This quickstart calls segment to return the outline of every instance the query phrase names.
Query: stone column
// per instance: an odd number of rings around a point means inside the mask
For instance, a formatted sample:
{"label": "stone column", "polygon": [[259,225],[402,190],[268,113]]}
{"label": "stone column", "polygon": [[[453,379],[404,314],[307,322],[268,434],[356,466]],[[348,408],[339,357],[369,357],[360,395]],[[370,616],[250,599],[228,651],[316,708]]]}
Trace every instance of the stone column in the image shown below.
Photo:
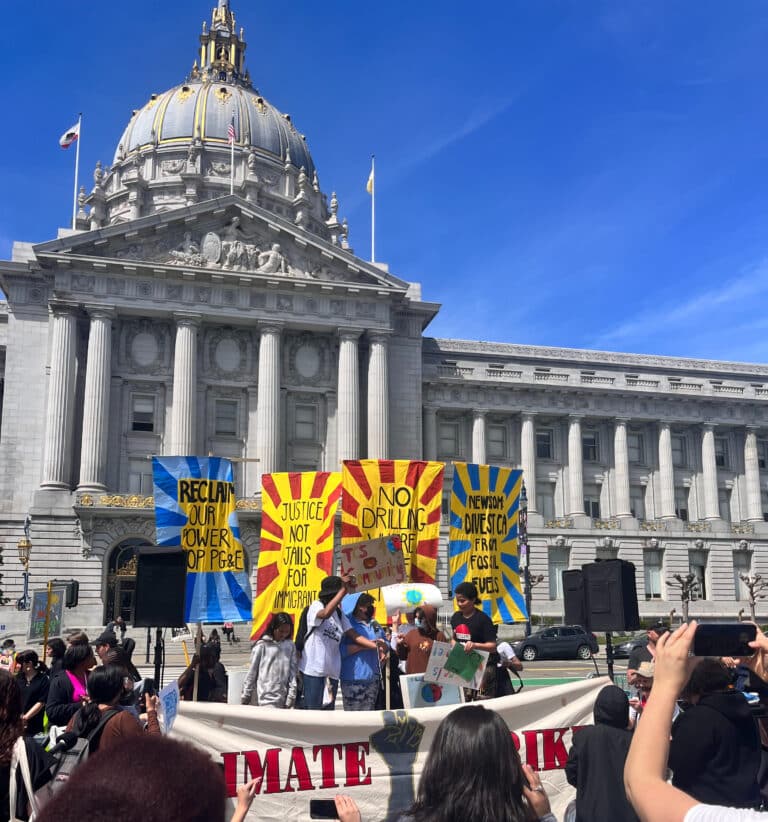
{"label": "stone column", "polygon": [[260,332],[256,434],[256,455],[259,460],[258,467],[259,479],[262,475],[277,472],[280,468],[280,426],[281,346],[282,327],[275,323],[261,325]]}
{"label": "stone column", "polygon": [[478,464],[486,464],[486,437],[485,410],[474,409],[473,413],[472,428],[472,462]]}
{"label": "stone column", "polygon": [[631,517],[628,447],[627,440],[627,420],[619,418],[615,420],[614,437],[614,455],[615,515],[619,517]]}
{"label": "stone column", "polygon": [[521,414],[521,465],[523,472],[523,480],[525,484],[528,502],[528,512],[537,512],[536,485],[536,453],[535,430],[535,418],[533,414]]}
{"label": "stone column", "polygon": [[762,502],[760,482],[760,473],[757,444],[757,430],[749,425],[746,430],[744,452],[747,520],[752,521],[763,521]]}
{"label": "stone column", "polygon": [[388,372],[388,334],[379,332],[369,333],[370,347],[368,368],[367,435],[368,440],[367,457],[371,459],[386,459],[389,455],[389,395]]}
{"label": "stone column", "polygon": [[705,423],[702,430],[702,459],[704,514],[704,519],[720,519],[719,505],[717,471],[715,450],[714,425]]}
{"label": "stone column", "polygon": [[662,421],[659,425],[659,439],[658,443],[659,457],[660,514],[663,519],[672,519],[676,518],[675,501],[674,472],[670,424]]}
{"label": "stone column", "polygon": [[184,314],[175,314],[176,328],[173,380],[173,397],[170,445],[165,451],[180,456],[196,455],[197,447],[196,435],[197,361],[197,330],[200,320],[200,315]]}
{"label": "stone column", "polygon": [[577,416],[569,416],[568,445],[568,475],[569,479],[568,488],[568,515],[584,515],[583,474],[582,447],[581,418]]}
{"label": "stone column", "polygon": [[77,329],[76,306],[56,304],[50,306],[52,327],[50,367],[43,464],[41,487],[69,489],[71,480],[72,440],[75,388]]}
{"label": "stone column", "polygon": [[107,307],[86,307],[90,318],[84,398],[82,438],[79,489],[106,490],[106,473],[109,426],[109,405],[111,374],[111,339],[113,310]]}
{"label": "stone column", "polygon": [[338,462],[359,458],[360,429],[359,418],[360,412],[359,389],[358,350],[359,331],[355,330],[339,329],[340,342],[338,366],[338,407],[337,414],[338,436]]}
{"label": "stone column", "polygon": [[437,460],[437,409],[432,406],[424,406],[423,411],[424,415],[423,442],[423,455],[425,460],[432,461]]}

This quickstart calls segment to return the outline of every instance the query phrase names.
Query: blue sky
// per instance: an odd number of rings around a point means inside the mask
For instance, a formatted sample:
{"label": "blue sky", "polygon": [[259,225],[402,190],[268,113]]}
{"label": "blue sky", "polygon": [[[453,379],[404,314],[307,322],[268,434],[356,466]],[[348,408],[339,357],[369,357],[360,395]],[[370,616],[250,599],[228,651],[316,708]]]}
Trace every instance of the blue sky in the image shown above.
{"label": "blue sky", "polygon": [[[349,218],[353,249],[366,259],[370,252],[370,203],[364,189],[372,152],[377,158],[377,254],[398,277],[422,282],[424,299],[444,304],[429,332],[439,336],[753,361],[768,361],[768,92],[768,6],[761,0],[677,0],[526,0],[470,4],[465,0],[271,4],[254,0],[232,0],[249,45],[247,62],[259,90],[306,134],[325,192],[337,191],[342,215]],[[0,54],[0,72],[5,84],[5,126],[0,132],[0,258],[9,258],[12,240],[49,240],[70,218],[74,152],[58,149],[58,136],[84,112],[80,179],[89,184],[96,159],[109,163],[131,111],[185,78],[195,56],[201,21],[209,18],[213,0],[139,0],[126,4],[41,1],[13,6],[14,36]]]}

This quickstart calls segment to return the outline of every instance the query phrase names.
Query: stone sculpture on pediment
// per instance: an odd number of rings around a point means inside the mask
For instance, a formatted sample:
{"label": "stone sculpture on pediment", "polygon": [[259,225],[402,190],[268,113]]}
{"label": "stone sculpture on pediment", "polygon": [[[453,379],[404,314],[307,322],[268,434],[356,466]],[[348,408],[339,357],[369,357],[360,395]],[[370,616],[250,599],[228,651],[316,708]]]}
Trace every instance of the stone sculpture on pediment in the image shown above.
{"label": "stone sculpture on pediment", "polygon": [[212,176],[220,176],[222,177],[230,175],[230,164],[227,162],[220,162],[210,161],[208,168],[208,173]]}
{"label": "stone sculpture on pediment", "polygon": [[258,256],[258,264],[257,273],[288,273],[287,264],[286,259],[282,252],[279,244],[274,243],[268,251],[261,252]]}
{"label": "stone sculpture on pediment", "polygon": [[191,266],[202,266],[204,263],[204,258],[197,243],[193,240],[192,233],[188,231],[184,233],[183,241],[179,247],[170,251],[171,261],[175,264]]}

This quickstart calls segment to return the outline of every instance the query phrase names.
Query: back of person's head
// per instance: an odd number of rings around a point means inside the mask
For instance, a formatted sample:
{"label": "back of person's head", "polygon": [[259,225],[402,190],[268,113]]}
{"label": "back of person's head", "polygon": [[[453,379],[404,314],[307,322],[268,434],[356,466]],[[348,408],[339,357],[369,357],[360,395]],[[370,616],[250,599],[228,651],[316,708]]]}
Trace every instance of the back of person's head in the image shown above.
{"label": "back of person's head", "polygon": [[226,791],[222,770],[208,755],[188,744],[164,736],[146,735],[124,739],[120,745],[95,754],[75,770],[54,801],[49,803],[37,818],[38,822],[132,822],[224,822]]}
{"label": "back of person's head", "polygon": [[136,646],[136,643],[134,639],[129,637],[124,639],[121,644],[123,652],[127,655],[128,659],[131,659]]}
{"label": "back of person's head", "polygon": [[701,659],[692,672],[684,691],[688,698],[705,696],[709,694],[724,692],[732,689],[734,680],[733,673],[720,659],[707,657]]}
{"label": "back of person's head", "polygon": [[593,713],[595,725],[601,724],[623,729],[627,729],[629,722],[629,699],[624,690],[614,685],[607,685],[598,693],[595,703]]}
{"label": "back of person's head", "polygon": [[81,631],[73,633],[69,636],[67,642],[70,647],[77,645],[90,645],[90,641],[86,633]]}
{"label": "back of person's head", "polygon": [[89,643],[79,643],[71,645],[66,650],[63,659],[63,668],[67,671],[73,671],[88,661],[94,659],[93,651]]}
{"label": "back of person's head", "polygon": [[200,648],[199,654],[201,667],[205,669],[211,669],[217,664],[217,649],[211,643],[205,643]]}
{"label": "back of person's head", "polygon": [[0,670],[0,765],[8,765],[11,760],[11,756],[14,743],[23,732],[23,710],[21,689],[16,679],[4,670]]}
{"label": "back of person's head", "polygon": [[446,819],[460,819],[475,822],[521,822],[527,818],[528,809],[523,795],[524,773],[508,727],[497,713],[478,704],[461,706],[447,715],[436,730],[419,783],[416,801],[409,811],[415,822],[441,822]]}
{"label": "back of person's head", "polygon": [[99,705],[116,705],[123,693],[125,673],[124,669],[116,665],[106,665],[95,668],[89,675],[87,686],[90,700],[80,708],[79,715],[76,725],[76,729],[80,737],[86,737],[99,725],[102,715]]}
{"label": "back of person's head", "polygon": [[119,647],[109,649],[103,660],[105,665],[114,665],[119,667],[123,670],[124,674],[128,676],[135,681],[141,680],[141,676],[133,664],[130,658],[123,648]]}
{"label": "back of person's head", "polygon": [[220,643],[220,638],[217,629],[214,628],[210,633],[208,640],[209,643]]}
{"label": "back of person's head", "polygon": [[59,638],[53,638],[48,641],[47,646],[50,653],[51,660],[63,659],[63,657],[66,651],[66,646],[63,640]]}

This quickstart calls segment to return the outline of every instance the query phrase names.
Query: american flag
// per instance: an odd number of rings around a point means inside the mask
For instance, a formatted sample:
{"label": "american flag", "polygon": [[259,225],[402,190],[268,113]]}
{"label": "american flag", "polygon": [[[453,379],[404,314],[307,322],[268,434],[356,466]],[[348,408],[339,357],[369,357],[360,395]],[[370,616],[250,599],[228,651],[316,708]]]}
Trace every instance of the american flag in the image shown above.
{"label": "american flag", "polygon": [[234,111],[228,126],[228,141],[232,144],[234,144],[236,140],[235,117]]}

